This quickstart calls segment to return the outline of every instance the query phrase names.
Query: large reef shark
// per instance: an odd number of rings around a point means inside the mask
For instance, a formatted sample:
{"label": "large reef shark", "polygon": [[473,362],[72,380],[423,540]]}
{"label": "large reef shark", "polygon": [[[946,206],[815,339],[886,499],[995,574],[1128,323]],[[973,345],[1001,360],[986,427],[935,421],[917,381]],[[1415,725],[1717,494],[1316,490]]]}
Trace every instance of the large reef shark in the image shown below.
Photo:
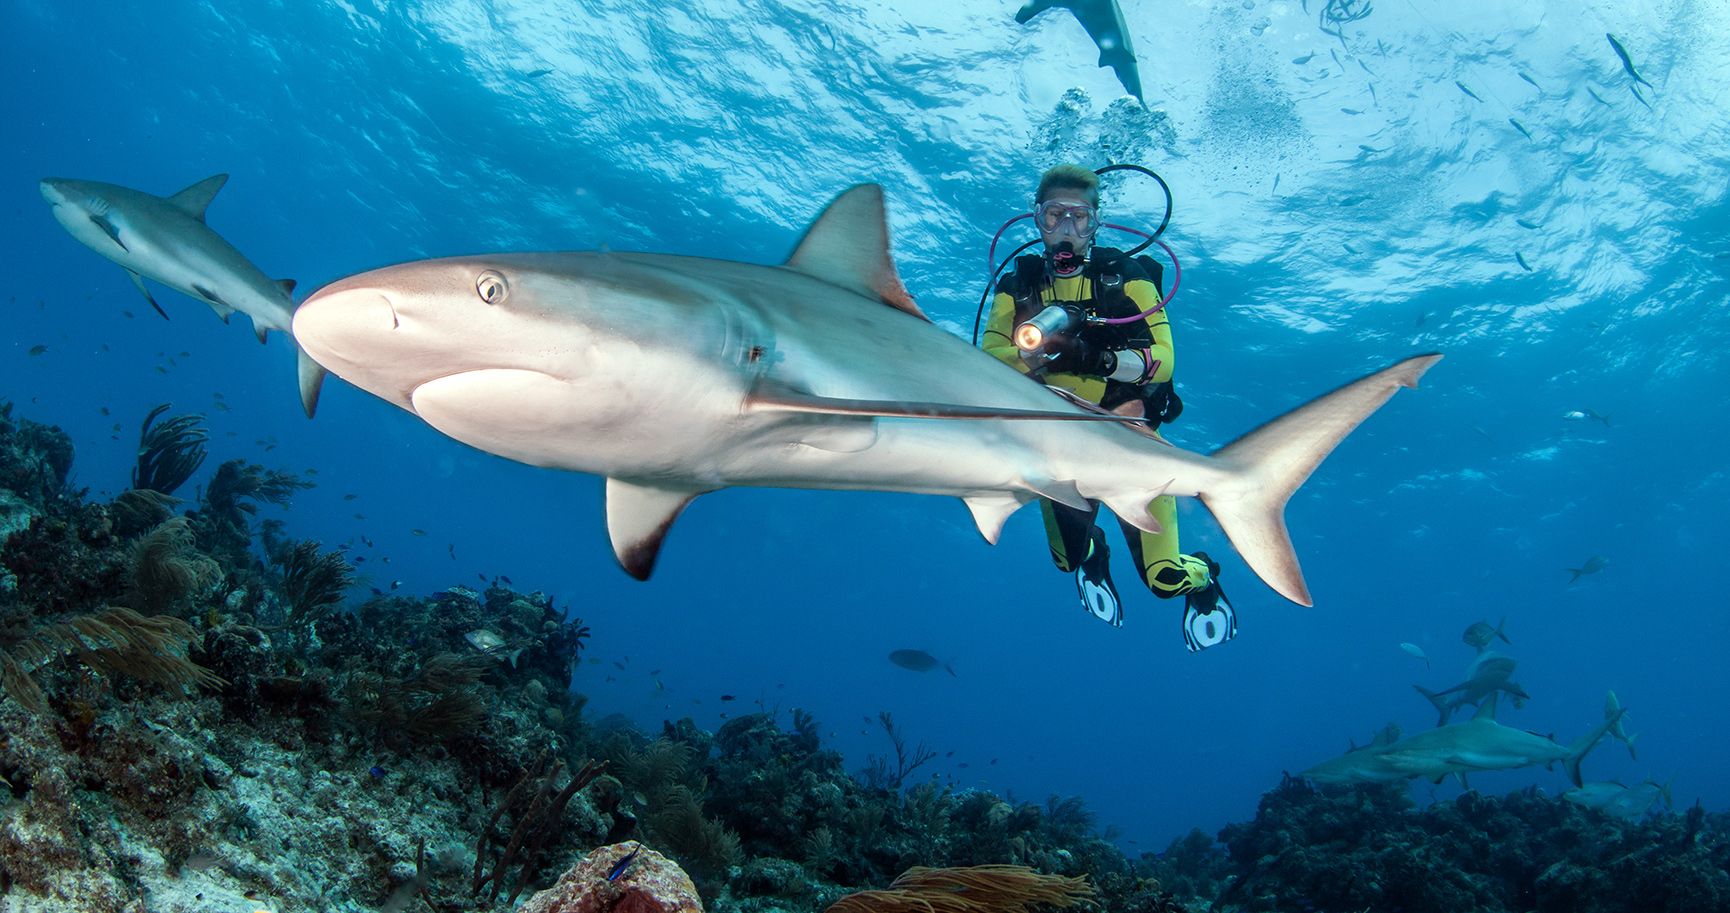
{"label": "large reef shark", "polygon": [[863,184],[839,196],[816,221],[785,265],[769,266],[671,255],[598,252],[495,254],[413,262],[355,275],[319,289],[296,311],[294,333],[310,354],[334,374],[418,416],[452,438],[518,462],[605,476],[607,524],[616,556],[627,573],[646,580],[672,522],[693,498],[731,485],[948,494],[964,499],[984,537],[994,543],[1011,512],[1041,497],[1080,508],[1096,500],[1141,530],[1159,527],[1147,507],[1161,493],[1202,499],[1254,570],[1283,596],[1306,605],[1312,602],[1283,522],[1284,503],[1330,451],[1399,388],[1412,386],[1440,355],[1412,357],[1299,407],[1209,456],[1179,450],[1113,416],[1068,401],[928,321],[906,293],[890,260],[881,188]]}
{"label": "large reef shark", "polygon": [[1111,68],[1126,91],[1145,106],[1135,54],[1123,14],[1117,0],[1029,0],[1014,17],[1022,25],[1051,8],[1063,8],[1069,10],[1085,29],[1100,51],[1098,66]]}
{"label": "large reef shark", "polygon": [[[165,198],[109,183],[57,178],[42,179],[40,190],[56,218],[77,240],[124,268],[145,298],[164,318],[168,316],[143,283],[147,277],[206,303],[225,323],[236,310],[249,316],[261,343],[270,329],[291,335],[293,280],[272,280],[205,223],[206,209],[229,176],[219,173]],[[304,410],[309,418],[315,413],[324,370],[303,351],[297,351],[299,392]]]}
{"label": "large reef shark", "polygon": [[1508,770],[1560,762],[1575,787],[1582,785],[1580,762],[1608,734],[1616,731],[1625,709],[1607,705],[1603,722],[1570,744],[1563,745],[1548,737],[1503,725],[1495,720],[1497,701],[1494,692],[1486,697],[1471,720],[1442,726],[1387,744],[1373,744],[1308,769],[1299,775],[1321,783],[1389,782],[1420,777],[1438,782],[1455,775],[1467,787],[1467,775],[1482,771]]}

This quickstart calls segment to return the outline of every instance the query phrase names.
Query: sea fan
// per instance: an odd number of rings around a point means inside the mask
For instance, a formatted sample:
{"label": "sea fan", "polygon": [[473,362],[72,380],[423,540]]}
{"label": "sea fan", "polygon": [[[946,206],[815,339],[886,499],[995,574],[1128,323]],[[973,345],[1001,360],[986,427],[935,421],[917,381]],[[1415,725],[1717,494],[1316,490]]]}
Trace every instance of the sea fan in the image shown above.
{"label": "sea fan", "polygon": [[45,696],[30,673],[64,656],[73,655],[103,675],[131,677],[171,687],[197,686],[214,689],[226,683],[219,677],[186,657],[187,644],[196,636],[192,626],[181,619],[163,615],[146,617],[126,607],[111,607],[42,628],[0,653],[0,683],[11,697],[27,709],[40,713],[47,707]]}

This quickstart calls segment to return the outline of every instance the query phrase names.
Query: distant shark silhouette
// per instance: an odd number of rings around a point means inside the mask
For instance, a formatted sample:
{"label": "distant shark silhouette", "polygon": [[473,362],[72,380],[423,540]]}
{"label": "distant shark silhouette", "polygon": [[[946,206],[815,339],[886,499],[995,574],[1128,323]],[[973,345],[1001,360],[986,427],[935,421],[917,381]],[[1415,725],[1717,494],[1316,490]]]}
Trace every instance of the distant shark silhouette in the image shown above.
{"label": "distant shark silhouette", "polygon": [[1111,68],[1127,92],[1145,106],[1133,45],[1117,0],[1029,0],[1016,15],[1016,22],[1024,24],[1051,8],[1067,8],[1081,24],[1100,50],[1098,66]]}
{"label": "distant shark silhouette", "polygon": [[1161,494],[1201,498],[1256,574],[1289,600],[1312,604],[1282,517],[1286,501],[1335,446],[1401,387],[1412,387],[1440,355],[1411,357],[1298,407],[1208,456],[1185,451],[1125,424],[1125,417],[1070,402],[929,321],[903,288],[890,259],[881,187],[861,184],[833,201],[783,266],[768,266],[683,256],[608,252],[506,253],[404,263],[346,278],[317,291],[295,312],[294,333],[312,356],[338,376],[412,413],[458,441],[519,462],[605,476],[607,525],[619,564],[637,579],[647,579],[670,526],[693,497],[731,486],[884,491],[952,495],[965,500],[983,537],[994,543],[1011,512],[1043,497],[1083,510],[1096,501],[1141,530],[1160,529],[1147,506]]}
{"label": "distant shark silhouette", "polygon": [[[218,174],[196,183],[166,198],[125,187],[94,181],[57,178],[42,179],[39,187],[55,218],[80,242],[123,267],[146,299],[164,318],[168,316],[144,285],[147,277],[204,302],[226,323],[236,310],[250,317],[260,343],[271,329],[291,335],[293,280],[272,280],[205,223],[205,210],[227,180],[227,174]],[[309,418],[315,412],[324,371],[303,350],[297,350],[299,390],[304,411]]]}

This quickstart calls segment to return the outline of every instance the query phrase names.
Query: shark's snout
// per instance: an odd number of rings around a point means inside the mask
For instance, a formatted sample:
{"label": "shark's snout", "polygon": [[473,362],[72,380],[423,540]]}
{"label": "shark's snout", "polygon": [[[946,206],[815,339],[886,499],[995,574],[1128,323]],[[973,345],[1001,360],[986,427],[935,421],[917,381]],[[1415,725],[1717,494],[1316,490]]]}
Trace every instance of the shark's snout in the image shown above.
{"label": "shark's snout", "polygon": [[44,178],[39,183],[39,189],[42,196],[50,205],[57,206],[66,201],[66,196],[62,186],[62,179],[54,178]]}
{"label": "shark's snout", "polygon": [[378,289],[359,287],[319,291],[300,305],[293,319],[293,331],[296,338],[309,347],[315,346],[341,351],[385,331],[400,328],[400,319],[388,295]]}

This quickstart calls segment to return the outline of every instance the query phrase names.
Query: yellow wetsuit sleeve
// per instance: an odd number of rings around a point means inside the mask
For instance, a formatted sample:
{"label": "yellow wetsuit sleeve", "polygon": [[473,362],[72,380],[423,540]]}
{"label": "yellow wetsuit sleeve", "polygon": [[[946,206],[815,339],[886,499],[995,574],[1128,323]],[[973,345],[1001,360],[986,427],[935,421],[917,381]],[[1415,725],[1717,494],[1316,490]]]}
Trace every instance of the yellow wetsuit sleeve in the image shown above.
{"label": "yellow wetsuit sleeve", "polygon": [[1031,369],[1021,357],[1020,353],[1011,336],[1014,328],[1015,299],[1007,293],[999,292],[994,295],[990,313],[983,339],[983,348],[988,353],[1025,374]]}
{"label": "yellow wetsuit sleeve", "polygon": [[[1146,318],[1154,344],[1147,350],[1148,359],[1159,363],[1153,374],[1147,379],[1146,383],[1162,383],[1170,381],[1173,375],[1175,352],[1171,329],[1166,311],[1162,309]],[[1159,291],[1152,282],[1144,280],[1133,280],[1124,284],[1124,293],[1131,299],[1138,310],[1144,312],[1158,305],[1160,298]]]}

